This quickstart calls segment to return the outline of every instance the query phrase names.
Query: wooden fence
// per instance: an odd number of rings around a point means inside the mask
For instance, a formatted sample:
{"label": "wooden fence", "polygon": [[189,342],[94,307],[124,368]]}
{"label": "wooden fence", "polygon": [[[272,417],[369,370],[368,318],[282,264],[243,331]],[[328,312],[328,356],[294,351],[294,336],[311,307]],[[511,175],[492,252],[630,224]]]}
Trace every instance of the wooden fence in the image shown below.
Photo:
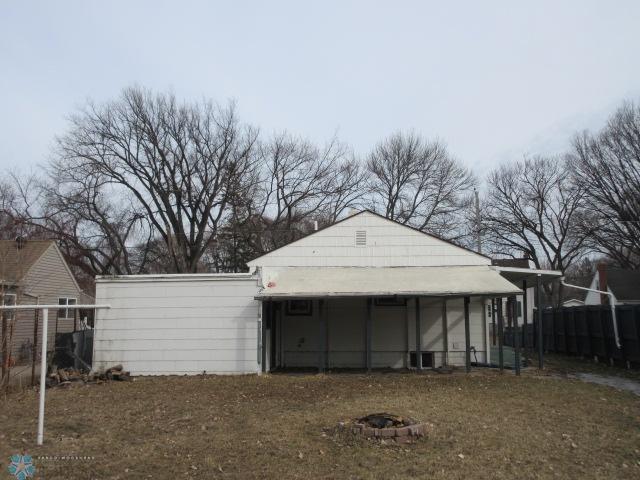
{"label": "wooden fence", "polygon": [[[610,306],[589,306],[548,308],[543,311],[543,343],[544,351],[589,357],[597,357],[603,361],[610,360],[624,364],[630,364],[640,368],[640,305],[624,305],[615,307],[621,348],[616,347]],[[528,324],[526,328],[520,328],[520,345],[532,349],[537,348],[537,312],[534,312],[533,324]],[[513,346],[513,329],[505,328],[505,345]]]}

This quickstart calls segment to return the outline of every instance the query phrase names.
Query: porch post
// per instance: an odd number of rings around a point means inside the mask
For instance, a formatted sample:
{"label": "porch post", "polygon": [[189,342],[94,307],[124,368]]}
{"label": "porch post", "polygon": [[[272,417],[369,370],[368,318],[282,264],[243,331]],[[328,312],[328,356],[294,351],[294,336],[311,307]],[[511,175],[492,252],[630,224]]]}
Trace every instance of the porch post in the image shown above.
{"label": "porch post", "polygon": [[372,369],[372,329],[373,321],[372,323],[373,309],[373,300],[370,296],[367,299],[367,314],[365,330],[365,358],[366,368],[369,373]]}
{"label": "porch post", "polygon": [[470,346],[470,332],[469,309],[470,297],[464,297],[464,315],[465,337],[465,357],[466,371],[468,374],[471,370]]}
{"label": "porch post", "polygon": [[500,372],[502,373],[504,369],[504,353],[503,349],[504,333],[504,322],[502,308],[503,304],[502,297],[497,299],[497,308],[498,330],[498,342],[499,364]]}
{"label": "porch post", "polygon": [[444,355],[443,361],[443,365],[446,366],[448,365],[448,329],[447,306],[447,301],[446,296],[444,299],[443,297],[442,314],[443,343],[444,349],[443,355]]}
{"label": "porch post", "polygon": [[526,337],[528,318],[528,301],[527,282],[525,278],[523,281],[523,292],[522,313],[523,319],[522,342],[522,346],[525,351],[527,347],[526,342]]}
{"label": "porch post", "polygon": [[266,372],[266,329],[268,320],[270,300],[265,300],[262,304],[262,316],[260,325],[261,329],[260,334],[260,348],[261,370],[262,372]]}
{"label": "porch post", "polygon": [[492,297],[491,301],[492,315],[492,345],[496,345],[496,338],[497,334],[496,329],[496,299]]}
{"label": "porch post", "polygon": [[421,343],[421,320],[420,301],[420,297],[415,297],[415,317],[416,339],[416,366],[417,370],[422,370]]}
{"label": "porch post", "polygon": [[329,353],[330,349],[329,320],[329,299],[327,298],[324,303],[324,331],[325,335],[324,348],[325,353],[324,358],[324,365],[326,369],[330,369],[330,362]]}
{"label": "porch post", "polygon": [[318,372],[323,373],[325,369],[325,359],[326,337],[326,326],[325,322],[326,318],[325,314],[326,306],[326,299],[319,299],[319,328],[318,351]]}
{"label": "porch post", "polygon": [[544,362],[543,357],[544,353],[543,342],[544,339],[543,334],[543,311],[542,288],[542,278],[541,274],[537,274],[537,308],[538,318],[537,335],[539,368],[541,371],[544,367]]}
{"label": "porch post", "polygon": [[515,371],[516,375],[520,376],[520,354],[518,325],[517,314],[517,297],[513,295],[512,300],[512,307],[514,322],[513,335],[514,351]]}

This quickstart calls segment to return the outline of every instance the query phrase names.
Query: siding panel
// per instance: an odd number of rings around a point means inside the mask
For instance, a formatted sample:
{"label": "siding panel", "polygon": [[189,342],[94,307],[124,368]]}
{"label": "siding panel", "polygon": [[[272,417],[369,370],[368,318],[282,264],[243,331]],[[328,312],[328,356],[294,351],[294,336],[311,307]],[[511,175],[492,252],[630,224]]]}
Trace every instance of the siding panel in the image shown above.
{"label": "siding panel", "polygon": [[259,368],[257,360],[257,326],[260,304],[254,298],[257,293],[257,279],[245,277],[241,280],[219,280],[203,279],[193,276],[188,278],[154,282],[119,279],[101,279],[97,285],[97,302],[111,305],[112,309],[97,311],[94,347],[94,368],[103,368],[120,363],[134,375],[197,374],[204,372],[218,374],[243,373],[256,373]]}
{"label": "siding panel", "polygon": [[[379,267],[402,266],[490,265],[489,259],[470,251],[367,212],[364,212],[263,256],[249,263],[250,266],[270,267],[307,266],[323,267],[327,266],[366,266]],[[367,231],[367,247],[355,246],[356,231]]]}

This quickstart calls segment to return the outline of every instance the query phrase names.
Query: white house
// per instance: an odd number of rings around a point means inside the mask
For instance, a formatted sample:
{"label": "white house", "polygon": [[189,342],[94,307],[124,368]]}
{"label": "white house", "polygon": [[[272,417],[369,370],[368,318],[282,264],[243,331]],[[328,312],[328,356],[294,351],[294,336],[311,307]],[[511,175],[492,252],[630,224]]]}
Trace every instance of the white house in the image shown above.
{"label": "white house", "polygon": [[[591,289],[606,291],[610,292],[613,296],[616,304],[640,304],[640,271],[635,270],[631,270],[608,266],[605,264],[599,264],[596,272],[593,277],[589,287]],[[602,301],[601,295],[590,290],[585,296],[584,305],[600,305]]]}
{"label": "white house", "polygon": [[489,362],[490,299],[518,295],[523,279],[540,275],[544,282],[557,277],[560,273],[515,269],[504,272],[485,256],[395,222],[366,210],[249,262],[249,274],[213,274],[98,277],[96,302],[113,307],[97,313],[93,362],[99,367],[120,362],[134,374],[211,373],[248,373],[278,369],[401,368],[437,367],[446,364],[468,366],[470,361]]}

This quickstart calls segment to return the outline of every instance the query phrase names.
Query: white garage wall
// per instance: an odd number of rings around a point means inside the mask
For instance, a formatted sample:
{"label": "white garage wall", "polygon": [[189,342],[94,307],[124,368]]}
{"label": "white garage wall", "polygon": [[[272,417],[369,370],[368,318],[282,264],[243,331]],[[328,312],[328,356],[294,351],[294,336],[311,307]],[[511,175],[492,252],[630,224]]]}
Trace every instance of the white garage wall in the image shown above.
{"label": "white garage wall", "polygon": [[97,310],[94,341],[94,368],[104,368],[120,363],[134,375],[198,374],[202,373],[221,374],[256,373],[259,369],[257,349],[257,331],[260,303],[254,299],[258,290],[257,279],[247,274],[231,274],[199,275],[163,275],[108,277],[97,279],[96,303],[112,305],[110,310]]}

